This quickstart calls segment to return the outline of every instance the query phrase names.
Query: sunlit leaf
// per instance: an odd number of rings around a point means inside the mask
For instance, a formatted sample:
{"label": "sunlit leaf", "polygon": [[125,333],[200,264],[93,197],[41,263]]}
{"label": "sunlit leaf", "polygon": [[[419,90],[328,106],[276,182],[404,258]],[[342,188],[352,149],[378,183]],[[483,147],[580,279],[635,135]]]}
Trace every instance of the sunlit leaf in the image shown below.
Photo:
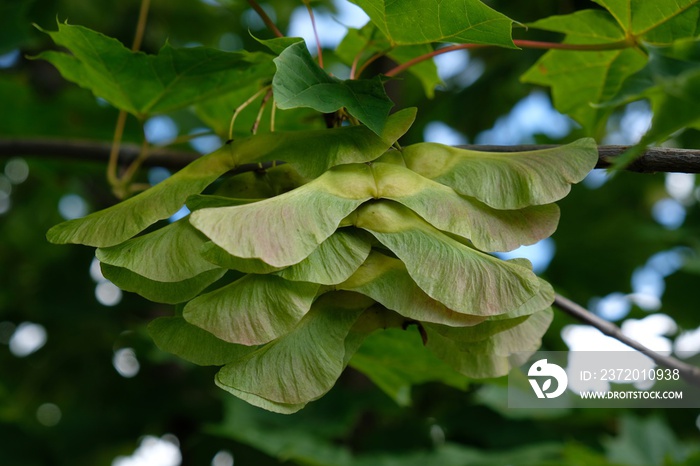
{"label": "sunlit leaf", "polygon": [[638,36],[643,35],[662,25],[674,17],[680,15],[686,10],[697,4],[699,0],[657,0],[653,2],[622,0],[593,0],[607,9],[612,15],[620,26],[626,32]]}
{"label": "sunlit leaf", "polygon": [[594,105],[608,100],[617,93],[622,83],[627,77],[641,68],[645,62],[644,56],[634,48],[616,51],[596,52],[582,52],[576,53],[553,50],[544,55],[531,69],[522,76],[523,82],[552,87],[553,102],[557,110],[570,116],[584,127],[589,134],[595,134],[610,113],[610,109],[597,107]]}
{"label": "sunlit leaf", "polygon": [[233,256],[249,259],[259,259],[275,267],[285,267],[302,261],[335,231],[341,221],[364,201],[372,197],[374,182],[355,166],[343,166],[334,168],[306,185],[276,197],[248,205],[199,210],[191,214],[191,223],[217,245]]}
{"label": "sunlit leaf", "polygon": [[206,237],[189,224],[188,220],[185,218],[148,234],[134,238],[115,246],[97,249],[96,256],[101,262],[111,265],[128,269],[148,279],[164,282],[179,282],[218,267],[204,259],[197,252],[206,241]]}
{"label": "sunlit leaf", "polygon": [[226,52],[211,48],[199,47],[176,49],[167,44],[155,56],[130,51],[118,41],[84,27],[58,23],[58,31],[46,31],[57,45],[67,48],[73,54],[53,51],[45,51],[37,57],[47,60],[57,67],[65,78],[90,90],[97,96],[103,98],[118,108],[125,110],[141,118],[154,114],[168,112],[254,82],[270,79],[274,72],[271,55],[257,52]]}
{"label": "sunlit leaf", "polygon": [[483,321],[486,317],[460,313],[450,309],[440,302],[427,295],[413,280],[408,273],[406,267],[401,261],[373,251],[359,269],[346,281],[338,285],[338,289],[358,292],[370,297],[387,308],[395,311],[404,317],[418,321],[438,323],[457,327],[475,325]]}
{"label": "sunlit leaf", "polygon": [[531,270],[520,265],[503,261],[466,246],[440,232],[406,208],[389,201],[381,201],[365,205],[357,211],[355,225],[369,231],[404,262],[411,277],[429,296],[457,312],[485,316],[503,314],[514,310],[534,295],[539,287],[539,282]]}
{"label": "sunlit leaf", "polygon": [[164,351],[174,354],[183,359],[202,366],[211,365],[216,365],[220,366],[237,359],[253,351],[253,347],[231,344],[218,339],[211,334],[187,322],[181,317],[162,317],[154,320],[147,326],[149,334],[159,348]]}
{"label": "sunlit leaf", "polygon": [[598,160],[597,147],[593,139],[582,139],[573,143],[549,149],[515,153],[476,152],[433,143],[420,143],[402,148],[405,161],[407,167],[423,176],[451,187],[460,194],[473,197],[496,209],[517,209],[533,205],[540,205],[552,203],[566,196],[570,192],[571,184],[580,182],[593,168]]}
{"label": "sunlit leaf", "polygon": [[[531,206],[515,210],[497,210],[473,198],[459,195],[451,188],[429,179],[399,165],[380,163],[373,163],[372,169],[377,182],[378,197],[396,201],[409,208],[437,228],[469,239],[477,248],[488,252],[513,250],[522,245],[529,245],[549,236],[555,231],[559,217],[559,208],[553,204]],[[494,181],[500,181],[505,177],[500,173],[496,173]],[[440,163],[439,157],[432,158],[436,164]],[[453,184],[461,186],[463,180],[459,180]],[[524,175],[520,176],[519,182],[524,182]],[[480,177],[465,170],[474,178]],[[475,194],[477,190],[472,188],[469,192]],[[440,181],[445,182],[445,177],[439,177]],[[431,147],[423,146],[429,152]],[[483,179],[481,188],[486,184]]]}
{"label": "sunlit leaf", "polygon": [[563,42],[571,44],[602,44],[629,41],[628,48],[608,51],[590,51],[550,50],[527,72],[521,77],[523,81],[552,87],[553,100],[557,109],[571,116],[586,128],[590,134],[597,134],[612,108],[596,105],[610,100],[618,93],[624,80],[643,67],[646,62],[646,54],[631,39],[663,45],[678,39],[696,36],[699,30],[698,23],[700,12],[697,6],[698,0],[662,0],[658,2],[631,2],[624,0],[596,0],[611,13],[599,10],[585,10],[562,16],[555,16],[530,23],[530,27],[568,34]]}
{"label": "sunlit leaf", "polygon": [[[507,374],[513,366],[524,363],[531,354],[539,348],[542,336],[546,331],[553,317],[552,309],[546,309],[526,318],[523,322],[509,329],[496,334],[484,340],[467,344],[454,341],[452,338],[444,337],[429,324],[425,326],[427,334],[427,347],[458,372],[472,378],[486,378],[499,377]],[[471,331],[469,327],[464,331]]]}
{"label": "sunlit leaf", "polygon": [[354,355],[350,362],[350,366],[366,375],[400,406],[407,406],[411,404],[411,386],[436,381],[463,390],[468,386],[468,379],[455,371],[446,363],[438,358],[430,351],[424,347],[420,334],[412,326],[405,330],[397,329],[389,329],[369,335],[360,348]]}
{"label": "sunlit leaf", "polygon": [[329,75],[318,66],[303,42],[299,42],[290,46],[274,59],[277,69],[272,82],[276,105],[283,110],[298,107],[309,107],[324,113],[331,113],[344,107],[355,117],[377,134],[381,134],[393,104],[384,89],[382,77],[376,77],[370,80],[359,79],[342,81]]}
{"label": "sunlit leaf", "polygon": [[[550,50],[544,55],[521,77],[521,81],[552,87],[553,103],[558,110],[569,115],[587,129],[590,134],[595,134],[598,126],[610,113],[609,109],[596,108],[591,105],[607,100],[617,92],[625,78],[639,69],[644,65],[646,58],[640,50],[626,49],[606,51],[590,51]],[[595,10],[582,10],[569,15],[546,18],[529,25],[534,28],[566,33],[565,43],[581,43],[588,44],[617,42],[625,39],[625,33],[610,15],[603,11]]]}
{"label": "sunlit leaf", "polygon": [[99,247],[113,246],[127,240],[157,221],[169,217],[181,208],[189,196],[197,194],[223,174],[241,164],[275,160],[284,160],[291,163],[301,174],[311,177],[318,176],[332,166],[356,162],[365,162],[377,158],[408,130],[415,117],[415,109],[408,109],[396,113],[389,120],[380,138],[365,127],[359,126],[307,132],[270,133],[237,140],[208,155],[199,158],[169,178],[149,189],[116,205],[81,218],[64,222],[51,228],[47,234],[49,241],[60,244],[75,243]]}
{"label": "sunlit leaf", "polygon": [[512,20],[476,0],[429,0],[418,2],[410,0],[350,0],[361,7],[369,16],[372,22],[395,44],[403,45],[439,42],[472,43],[497,45],[514,48],[511,36],[511,28]]}
{"label": "sunlit leaf", "polygon": [[306,403],[322,396],[332,387],[344,368],[345,348],[345,338],[359,316],[372,302],[353,294],[333,293],[322,296],[292,332],[264,346],[243,358],[225,366],[217,375],[217,380],[220,386],[225,386],[261,397],[276,403],[296,405]]}
{"label": "sunlit leaf", "polygon": [[224,341],[247,345],[256,345],[263,344],[288,333],[294,328],[309,310],[319,288],[318,284],[288,281],[273,275],[254,275],[250,274],[228,285],[195,298],[186,305],[182,315],[186,321],[209,332]]}
{"label": "sunlit leaf", "polygon": [[127,269],[102,263],[101,267],[103,275],[120,288],[126,291],[134,292],[152,301],[171,304],[181,303],[192,299],[209,286],[218,280],[225,274],[226,270],[219,268],[207,271],[188,279],[175,282],[163,282],[149,279]]}
{"label": "sunlit leaf", "polygon": [[696,4],[692,7],[687,9],[682,13],[666,21],[644,35],[644,40],[645,44],[652,44],[658,46],[665,46],[670,45],[677,41],[690,38],[697,38],[700,34],[700,7]]}

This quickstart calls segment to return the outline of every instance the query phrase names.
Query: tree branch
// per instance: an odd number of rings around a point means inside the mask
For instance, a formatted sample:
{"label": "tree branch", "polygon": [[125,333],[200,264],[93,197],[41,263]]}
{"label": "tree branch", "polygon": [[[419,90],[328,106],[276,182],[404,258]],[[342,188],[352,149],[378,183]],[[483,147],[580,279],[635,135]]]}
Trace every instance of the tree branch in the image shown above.
{"label": "tree branch", "polygon": [[[684,149],[661,147],[650,147],[637,159],[624,169],[624,170],[640,173],[672,172],[693,173],[700,173],[700,150],[692,149]],[[554,145],[516,145],[512,146],[490,145],[462,145],[461,148],[490,152],[513,152],[545,149],[558,147]],[[595,168],[609,168],[619,156],[633,146],[611,145],[598,145],[599,159]]]}
{"label": "tree branch", "polygon": [[623,334],[620,328],[610,322],[603,319],[590,312],[581,306],[557,294],[553,305],[580,321],[594,327],[603,333],[642,353],[647,356],[659,365],[671,369],[677,369],[679,373],[686,381],[695,386],[700,387],[700,368],[688,364],[670,356],[664,356],[652,350]]}
{"label": "tree branch", "polygon": [[[84,140],[14,138],[0,139],[0,158],[19,156],[26,156],[78,160],[106,163],[109,158],[110,144],[105,142]],[[700,150],[653,147],[647,149],[645,153],[625,169],[628,171],[643,173],[668,172],[700,173]],[[162,148],[152,150],[143,165],[148,166],[160,166],[172,169],[180,169],[201,155],[188,151]],[[507,146],[485,145],[465,145],[457,147],[466,149],[490,152],[513,152],[543,149],[557,147],[552,145],[523,145]],[[595,168],[608,168],[616,158],[631,146],[604,145],[598,147],[599,161]],[[120,163],[129,163],[137,157],[140,150],[139,146],[125,143],[120,149]]]}

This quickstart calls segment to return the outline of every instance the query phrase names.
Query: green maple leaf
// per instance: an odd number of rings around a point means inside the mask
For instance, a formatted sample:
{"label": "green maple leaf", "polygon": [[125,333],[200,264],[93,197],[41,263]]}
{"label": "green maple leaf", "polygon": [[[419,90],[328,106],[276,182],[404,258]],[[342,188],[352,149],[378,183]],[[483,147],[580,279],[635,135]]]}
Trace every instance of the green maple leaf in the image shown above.
{"label": "green maple leaf", "polygon": [[355,117],[377,134],[381,134],[393,103],[384,90],[383,79],[378,76],[369,80],[340,80],[327,74],[323,69],[318,66],[308,51],[304,42],[296,42],[284,50],[274,61],[277,67],[272,83],[276,105],[283,110],[299,107],[309,107],[324,113],[331,113],[345,107],[351,115]]}
{"label": "green maple leaf", "polygon": [[551,87],[555,107],[562,112],[568,114],[578,122],[591,134],[597,134],[612,108],[597,105],[609,100],[618,93],[625,79],[642,68],[647,60],[647,55],[640,45],[644,42],[662,43],[696,35],[698,31],[698,0],[663,0],[652,2],[613,0],[600,0],[596,2],[609,11],[585,10],[568,15],[550,17],[531,23],[529,27],[567,34],[564,43],[569,44],[617,44],[618,50],[577,51],[567,50],[550,50],[521,77],[522,81]]}
{"label": "green maple leaf", "polygon": [[422,44],[437,42],[471,43],[495,45],[506,47],[515,48],[511,38],[511,28],[512,20],[477,0],[425,0],[418,2],[411,0],[350,0],[365,11],[376,26],[393,44],[401,45]]}
{"label": "green maple leaf", "polygon": [[65,78],[91,91],[97,96],[103,98],[116,107],[143,119],[150,115],[169,112],[250,84],[251,82],[269,80],[274,72],[271,55],[257,52],[226,52],[215,49],[203,47],[176,49],[167,44],[155,55],[130,51],[118,41],[84,27],[65,24],[58,24],[58,31],[46,31],[57,45],[67,48],[71,54],[47,50],[36,57],[51,62]]}

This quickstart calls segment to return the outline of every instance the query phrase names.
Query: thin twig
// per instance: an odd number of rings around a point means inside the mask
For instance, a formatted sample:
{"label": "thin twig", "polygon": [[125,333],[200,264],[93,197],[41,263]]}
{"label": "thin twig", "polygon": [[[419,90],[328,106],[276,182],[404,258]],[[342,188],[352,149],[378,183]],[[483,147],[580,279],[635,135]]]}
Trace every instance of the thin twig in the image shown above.
{"label": "thin twig", "polygon": [[317,29],[313,10],[310,4],[309,0],[303,0],[308,12],[311,22],[314,35],[316,41],[318,60],[319,67],[323,69],[324,68],[323,61],[323,56],[322,49]]}
{"label": "thin twig", "polygon": [[149,155],[149,148],[150,146],[144,134],[139,154],[138,155],[129,166],[122,177],[121,185],[124,186],[128,185],[136,174],[138,170]]}
{"label": "thin twig", "polygon": [[[625,167],[625,171],[640,173],[672,172],[691,173],[700,173],[700,150],[694,149],[685,149],[661,147],[651,147],[641,151],[639,157]],[[557,147],[556,145],[514,145],[510,146],[500,145],[462,145],[457,147],[478,151],[495,152],[515,152],[539,150]],[[616,160],[633,146],[619,145],[598,145],[599,159],[595,168],[611,168]]]}
{"label": "thin twig", "polygon": [[364,53],[366,49],[366,46],[363,46],[361,50],[357,53],[352,62],[349,77],[350,80],[355,79],[355,75],[359,61]]}
{"label": "thin twig", "polygon": [[228,139],[231,140],[233,139],[233,135],[234,125],[236,120],[240,113],[263,93],[269,90],[271,86],[265,86],[254,94],[248,99],[236,108],[233,114],[230,122],[229,131],[229,135]]}
{"label": "thin twig", "polygon": [[272,95],[272,88],[269,88],[267,92],[263,98],[258,112],[251,131],[252,135],[257,134],[258,128],[265,108],[267,103]]}
{"label": "thin twig", "polygon": [[700,368],[694,366],[681,361],[673,357],[662,355],[648,348],[639,342],[624,335],[619,327],[595,315],[576,303],[559,295],[556,295],[554,305],[560,309],[578,320],[594,327],[603,333],[640,352],[647,356],[659,365],[671,369],[677,369],[682,377],[688,382],[696,386],[700,387]]}
{"label": "thin twig", "polygon": [[[617,50],[631,47],[636,44],[628,40],[606,43],[594,44],[576,44],[545,42],[525,40],[513,40],[514,44],[519,47],[536,49],[582,51],[598,51]],[[430,59],[438,55],[458,50],[491,47],[491,45],[479,44],[458,44],[450,46],[444,47],[419,56],[400,65],[385,73],[388,76],[394,76],[417,64]]]}
{"label": "thin twig", "polygon": [[[120,109],[115,127],[107,170],[107,178],[110,185],[115,188],[120,184],[119,177],[117,173],[119,149],[123,135],[127,114],[125,110]],[[141,46],[145,32],[148,14],[150,6],[150,0],[142,0],[140,8],[138,20],[131,50],[135,52],[139,50]]]}
{"label": "thin twig", "polygon": [[118,116],[114,132],[107,167],[107,177],[108,183],[112,186],[116,186],[119,182],[119,177],[117,173],[119,155],[121,142],[127,116],[127,112],[123,110],[120,110]]}
{"label": "thin twig", "polygon": [[145,32],[148,14],[150,6],[150,0],[142,0],[134,39],[132,45],[132,51],[138,51],[141,46]]}
{"label": "thin twig", "polygon": [[278,37],[284,37],[284,36],[264,10],[255,0],[248,0],[248,2],[253,9],[260,17],[268,29],[273,32],[274,35]]}
{"label": "thin twig", "polygon": [[270,123],[270,132],[275,132],[275,125],[276,111],[277,107],[273,97],[273,99],[271,108]]}
{"label": "thin twig", "polygon": [[[19,156],[39,157],[65,160],[88,161],[104,163],[109,160],[110,144],[99,141],[73,140],[69,139],[0,138],[0,158]],[[650,147],[624,171],[642,173],[669,172],[692,173],[700,173],[700,150],[657,147]],[[201,156],[194,152],[175,149],[157,148],[150,151],[149,159],[144,162],[143,166],[161,166],[174,169],[181,168]],[[473,150],[488,152],[517,152],[558,147],[551,145],[522,145],[508,146],[486,145],[464,145],[457,147]],[[598,146],[599,158],[596,168],[608,168],[630,146],[608,145]],[[125,144],[120,147],[119,157],[126,162],[133,161],[140,151],[139,145]]]}
{"label": "thin twig", "polygon": [[370,57],[360,68],[357,72],[355,76],[355,79],[359,78],[362,74],[369,66],[371,64],[378,59],[386,55],[387,51],[379,51],[381,52],[377,52]]}

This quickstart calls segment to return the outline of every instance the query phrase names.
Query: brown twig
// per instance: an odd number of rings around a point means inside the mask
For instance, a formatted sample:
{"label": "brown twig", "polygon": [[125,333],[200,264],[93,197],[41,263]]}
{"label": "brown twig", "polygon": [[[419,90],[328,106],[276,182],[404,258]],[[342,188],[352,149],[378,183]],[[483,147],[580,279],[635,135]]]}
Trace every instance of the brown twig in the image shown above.
{"label": "brown twig", "polygon": [[248,0],[248,2],[251,7],[260,17],[268,29],[277,37],[284,37],[284,34],[279,30],[271,19],[267,14],[263,8],[254,0]]}
{"label": "brown twig", "polygon": [[[54,158],[89,161],[104,163],[109,160],[110,147],[109,143],[83,140],[51,139],[0,138],[0,158],[19,156]],[[625,170],[640,173],[670,172],[700,173],[700,150],[652,147],[648,150]],[[151,149],[149,158],[144,162],[144,166],[162,166],[174,169],[180,169],[200,156],[197,153],[167,148]],[[508,146],[486,145],[466,145],[457,147],[488,152],[516,152],[557,147],[552,145],[522,145]],[[604,145],[598,146],[599,158],[596,168],[608,168],[616,158],[625,152],[629,146]],[[133,161],[139,152],[139,147],[132,144],[124,144],[119,150],[119,157],[126,162]]]}
{"label": "brown twig", "polygon": [[623,334],[620,328],[610,322],[603,319],[590,312],[576,303],[560,295],[556,295],[554,303],[555,306],[578,320],[594,327],[606,335],[615,339],[647,356],[659,365],[671,369],[677,369],[680,375],[688,382],[700,388],[700,368],[686,363],[670,356],[665,356],[650,349],[637,341],[630,338]]}
{"label": "brown twig", "polygon": [[[555,50],[584,51],[598,51],[617,50],[631,47],[635,45],[634,41],[624,40],[615,42],[594,44],[574,44],[545,42],[525,40],[512,40],[516,47],[538,49]],[[385,73],[388,76],[394,76],[417,64],[430,59],[438,55],[458,50],[491,47],[491,45],[479,44],[458,44],[447,46],[419,56],[400,65]]]}

